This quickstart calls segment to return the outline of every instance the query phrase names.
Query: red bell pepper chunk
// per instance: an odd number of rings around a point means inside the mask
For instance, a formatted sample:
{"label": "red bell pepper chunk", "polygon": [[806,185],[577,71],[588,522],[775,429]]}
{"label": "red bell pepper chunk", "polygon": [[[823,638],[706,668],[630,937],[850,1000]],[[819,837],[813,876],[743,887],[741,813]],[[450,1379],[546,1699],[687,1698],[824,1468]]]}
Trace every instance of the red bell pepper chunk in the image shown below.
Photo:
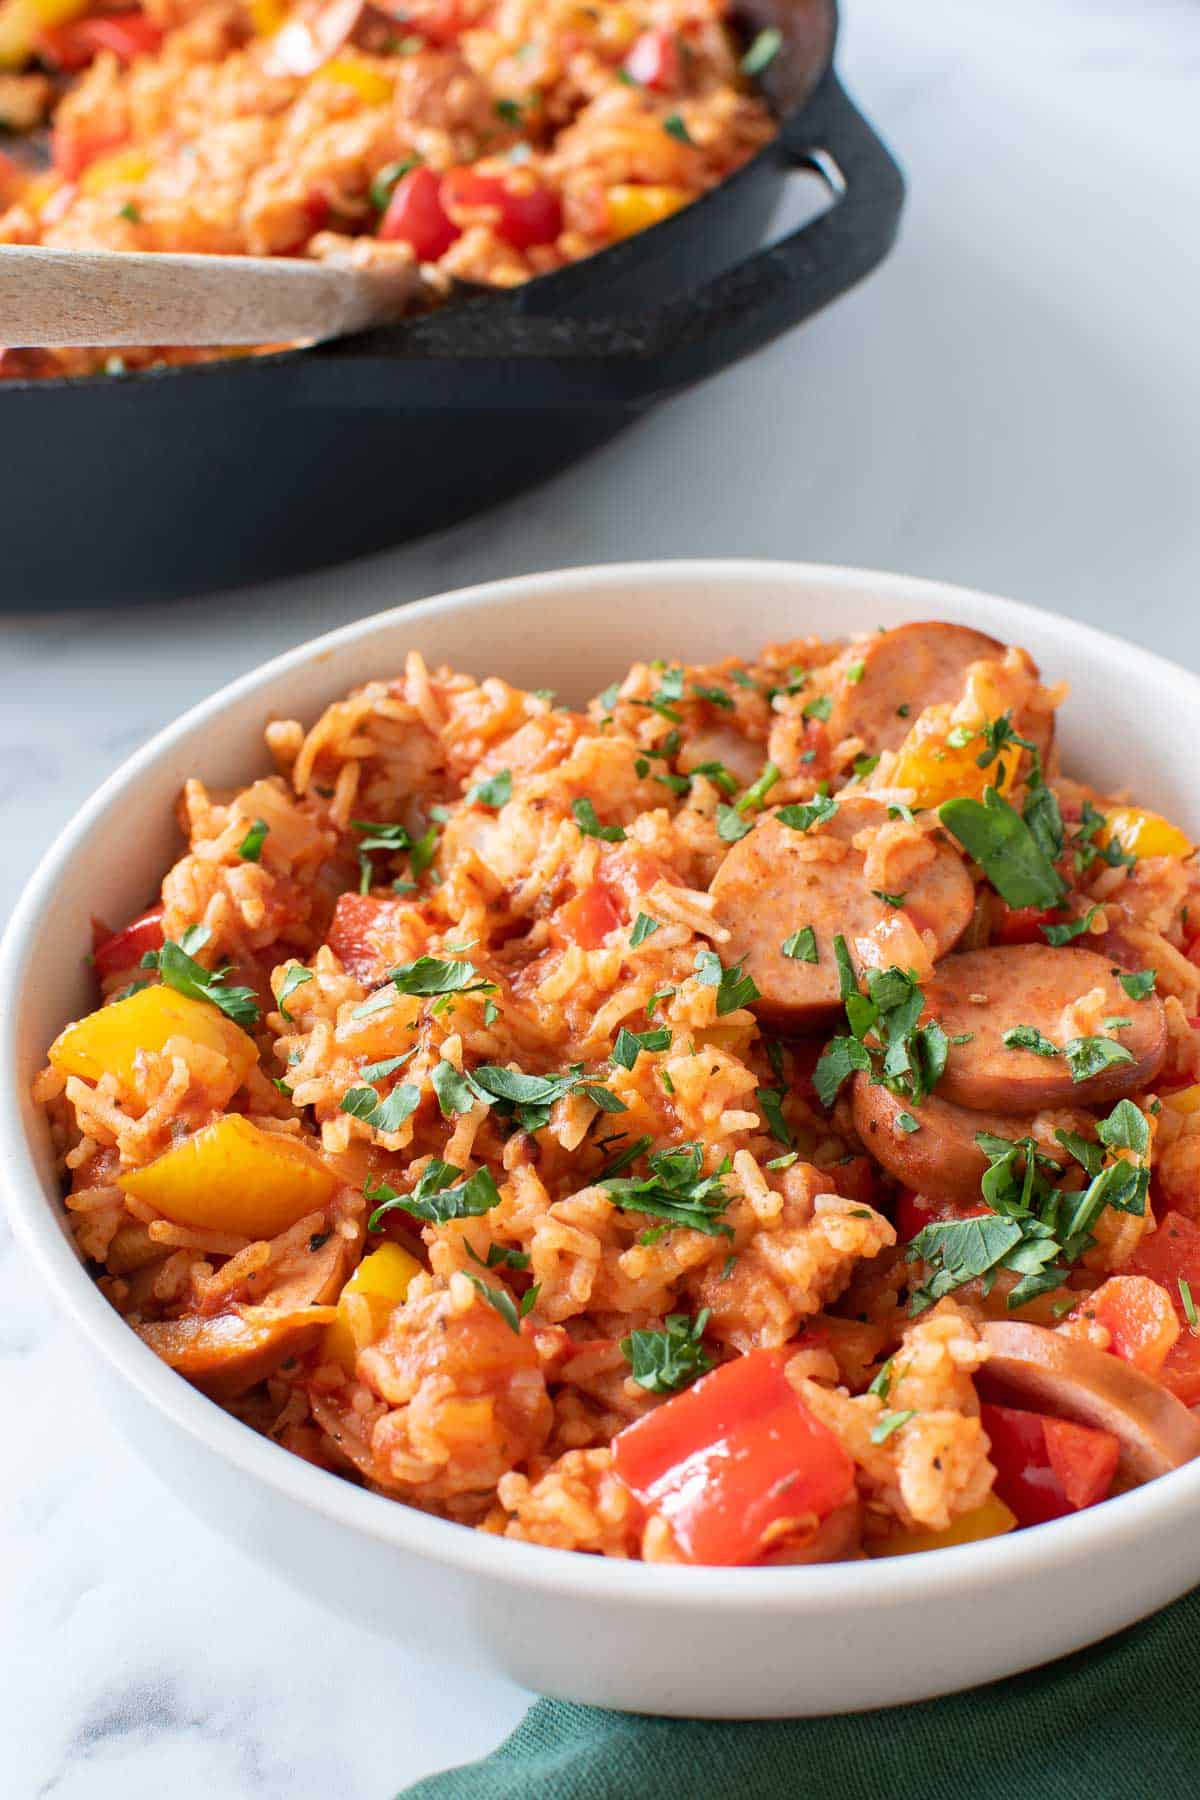
{"label": "red bell pepper chunk", "polygon": [[619,1433],[613,1443],[613,1468],[646,1509],[668,1523],[676,1547],[685,1562],[731,1566],[749,1563],[769,1549],[783,1522],[795,1520],[808,1530],[855,1496],[855,1465],[836,1437],[807,1409],[785,1375],[790,1350],[756,1350],[727,1363]]}
{"label": "red bell pepper chunk", "polygon": [[553,941],[562,946],[573,945],[590,950],[601,946],[610,932],[622,924],[622,915],[603,883],[594,883],[557,910],[550,924],[550,934]]}
{"label": "red bell pepper chunk", "polygon": [[[54,168],[69,182],[74,182],[88,165],[104,153],[117,148],[127,140],[127,131],[123,125],[113,128],[98,123],[90,128],[80,125],[57,125],[51,133],[51,155]],[[43,208],[43,223],[47,217]]]}
{"label": "red bell pepper chunk", "polygon": [[558,193],[544,186],[514,187],[500,178],[465,166],[451,170],[443,179],[440,191],[442,207],[456,222],[464,226],[472,221],[470,215],[483,209],[496,215],[495,230],[504,240],[518,250],[555,241],[562,229],[562,205]]}
{"label": "red bell pepper chunk", "polygon": [[42,60],[61,70],[72,73],[86,67],[102,49],[112,51],[122,63],[128,64],[138,55],[155,53],[160,47],[164,36],[161,28],[140,10],[110,16],[104,15],[72,21],[45,29],[38,35],[37,48]]}
{"label": "red bell pepper chunk", "polygon": [[983,1402],[980,1416],[991,1445],[990,1456],[997,1469],[995,1493],[1013,1512],[1023,1527],[1066,1516],[1102,1500],[1109,1491],[1120,1453],[1120,1442],[1113,1433],[1020,1409]]}
{"label": "red bell pepper chunk", "polygon": [[1064,915],[1059,911],[1031,906],[1013,908],[998,900],[991,937],[993,943],[1005,945],[1043,944],[1047,941],[1040,927],[1057,922],[1061,923]]}
{"label": "red bell pepper chunk", "polygon": [[1191,1331],[1179,1284],[1181,1279],[1187,1284],[1195,1305],[1200,1306],[1200,1223],[1179,1211],[1169,1211],[1162,1216],[1156,1230],[1143,1239],[1122,1273],[1147,1275],[1165,1288],[1184,1327],[1158,1372],[1158,1380],[1187,1405],[1200,1404],[1200,1337]]}
{"label": "red bell pepper chunk", "polygon": [[98,977],[103,981],[114,975],[138,967],[144,953],[161,949],[164,943],[163,910],[161,903],[140,915],[121,930],[110,934],[100,927],[100,935],[93,951],[93,966]]}
{"label": "red bell pepper chunk", "polygon": [[677,37],[673,32],[661,29],[646,31],[636,40],[625,59],[624,70],[631,80],[641,87],[664,93],[677,91],[682,81],[682,58]]}
{"label": "red bell pepper chunk", "polygon": [[447,216],[441,203],[439,178],[423,164],[405,174],[396,185],[378,228],[379,239],[408,243],[420,261],[433,263],[444,254],[461,234],[460,229]]}
{"label": "red bell pepper chunk", "polygon": [[370,981],[374,976],[384,954],[377,937],[381,930],[385,933],[394,919],[399,903],[385,898],[344,892],[338,898],[326,941],[349,973],[359,980]]}

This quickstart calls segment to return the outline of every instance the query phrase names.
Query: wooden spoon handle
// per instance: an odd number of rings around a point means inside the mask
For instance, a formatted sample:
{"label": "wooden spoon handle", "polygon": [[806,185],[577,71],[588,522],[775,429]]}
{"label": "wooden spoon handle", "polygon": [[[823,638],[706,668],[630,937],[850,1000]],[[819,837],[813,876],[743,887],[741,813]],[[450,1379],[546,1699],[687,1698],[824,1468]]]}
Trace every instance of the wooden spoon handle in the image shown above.
{"label": "wooden spoon handle", "polygon": [[364,268],[301,259],[75,250],[30,246],[0,246],[0,344],[10,347],[151,345],[231,346],[331,338],[402,315],[418,281],[416,267]]}

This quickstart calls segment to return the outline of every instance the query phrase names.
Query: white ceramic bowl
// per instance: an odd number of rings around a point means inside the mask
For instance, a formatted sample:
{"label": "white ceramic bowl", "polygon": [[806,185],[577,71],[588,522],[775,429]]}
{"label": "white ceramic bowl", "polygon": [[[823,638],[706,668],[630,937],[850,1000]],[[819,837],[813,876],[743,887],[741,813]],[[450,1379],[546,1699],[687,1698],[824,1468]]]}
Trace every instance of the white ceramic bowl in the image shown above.
{"label": "white ceramic bowl", "polygon": [[0,1167],[15,1229],[59,1304],[80,1329],[80,1377],[91,1362],[123,1429],[186,1504],[308,1591],[385,1634],[504,1671],[539,1691],[607,1706],[676,1715],[766,1717],[848,1710],[912,1701],[1006,1675],[1076,1649],[1143,1616],[1200,1581],[1200,1462],[1072,1519],[977,1545],[882,1562],[765,1571],[678,1568],[611,1562],[508,1542],[431,1518],[318,1470],[242,1427],[159,1362],[110,1308],[78,1261],[64,1228],[47,1136],[27,1094],[50,1039],[94,998],[81,957],[92,913],[117,922],[144,905],[177,847],[172,805],[187,774],[218,786],[242,783],[266,767],[260,731],[269,715],[309,719],[353,684],[399,669],[409,646],[478,674],[495,673],[581,701],[641,657],[704,660],[802,634],[832,635],[931,616],[957,620],[1030,648],[1048,678],[1072,681],[1061,729],[1066,765],[1113,789],[1124,785],[1200,833],[1190,747],[1200,722],[1200,681],[1139,649],[1066,620],[981,594],[894,575],[785,564],[696,562],[569,571],[481,586],[369,618],[283,656],[223,690],[155,738],[110,779],[51,848],[18,907],[0,953]]}

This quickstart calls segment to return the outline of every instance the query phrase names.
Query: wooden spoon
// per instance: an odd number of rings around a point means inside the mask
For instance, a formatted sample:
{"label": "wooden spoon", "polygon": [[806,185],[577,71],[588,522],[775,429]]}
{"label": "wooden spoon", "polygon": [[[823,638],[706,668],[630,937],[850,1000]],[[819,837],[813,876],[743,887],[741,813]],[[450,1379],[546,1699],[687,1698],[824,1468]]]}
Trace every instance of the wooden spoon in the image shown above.
{"label": "wooden spoon", "polygon": [[294,258],[78,250],[31,246],[0,246],[0,344],[14,348],[106,346],[228,346],[325,340],[398,318],[409,310],[423,279],[415,262],[388,268]]}

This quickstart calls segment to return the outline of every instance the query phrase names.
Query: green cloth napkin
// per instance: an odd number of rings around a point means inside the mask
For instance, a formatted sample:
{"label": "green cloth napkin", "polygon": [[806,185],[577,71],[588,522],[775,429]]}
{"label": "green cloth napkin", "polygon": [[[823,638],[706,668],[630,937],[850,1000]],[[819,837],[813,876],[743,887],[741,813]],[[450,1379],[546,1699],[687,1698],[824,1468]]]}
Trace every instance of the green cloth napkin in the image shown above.
{"label": "green cloth napkin", "polygon": [[[1186,1800],[1200,1796],[1200,1702],[1195,1685],[1200,1637],[1199,1588],[1162,1613],[1086,1651],[1012,1679],[906,1708],[844,1716],[776,1722],[679,1721],[612,1712],[564,1702],[538,1700],[509,1739],[483,1761],[428,1777],[405,1791],[405,1800]],[[981,1596],[980,1629],[986,1631],[986,1598]]]}

